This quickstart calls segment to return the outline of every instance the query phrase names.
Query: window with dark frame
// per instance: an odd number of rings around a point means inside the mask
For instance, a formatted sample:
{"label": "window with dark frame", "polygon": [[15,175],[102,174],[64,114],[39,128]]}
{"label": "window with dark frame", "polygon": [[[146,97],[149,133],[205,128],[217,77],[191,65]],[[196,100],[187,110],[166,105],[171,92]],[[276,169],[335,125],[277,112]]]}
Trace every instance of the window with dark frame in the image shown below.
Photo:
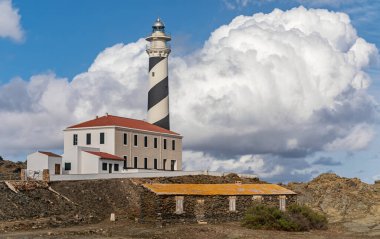
{"label": "window with dark frame", "polygon": [[86,136],[86,143],[87,145],[91,145],[91,133],[87,133]]}
{"label": "window with dark frame", "polygon": [[172,140],[172,150],[175,150],[175,140]]}
{"label": "window with dark frame", "polygon": [[119,164],[114,164],[114,171],[119,171]]}
{"label": "window with dark frame", "polygon": [[70,169],[71,171],[71,163],[65,163],[65,170],[69,171]]}
{"label": "window with dark frame", "polygon": [[155,75],[155,72],[152,72],[152,77],[156,76]]}
{"label": "window with dark frame", "polygon": [[124,145],[127,145],[128,143],[127,135],[128,137],[127,133],[124,133],[123,136],[123,141]]}
{"label": "window with dark frame", "polygon": [[123,168],[126,169],[127,169],[127,156],[124,156],[124,164]]}
{"label": "window with dark frame", "polygon": [[167,139],[164,139],[164,149],[167,149]]}
{"label": "window with dark frame", "polygon": [[167,159],[164,159],[163,162],[163,170],[166,170],[166,163]]}
{"label": "window with dark frame", "polygon": [[144,158],[144,168],[147,169],[148,167],[148,162],[147,158]]}
{"label": "window with dark frame", "polygon": [[157,148],[158,146],[158,139],[156,138],[154,138],[154,148]]}
{"label": "window with dark frame", "polygon": [[102,170],[105,171],[107,170],[107,163],[102,163]]}
{"label": "window with dark frame", "polygon": [[156,157],[154,160],[154,169],[157,169],[158,167],[157,163],[158,164]]}
{"label": "window with dark frame", "polygon": [[138,146],[138,135],[134,135],[134,146]]}
{"label": "window with dark frame", "polygon": [[148,138],[146,135],[144,138],[144,147],[148,147]]}
{"label": "window with dark frame", "polygon": [[78,143],[78,136],[79,135],[75,134],[73,136],[73,145],[77,145]]}
{"label": "window with dark frame", "polygon": [[134,157],[134,168],[137,168],[138,164],[137,166],[138,160],[138,158],[136,157]]}
{"label": "window with dark frame", "polygon": [[100,144],[105,144],[105,134],[106,133],[102,132],[100,134]]}

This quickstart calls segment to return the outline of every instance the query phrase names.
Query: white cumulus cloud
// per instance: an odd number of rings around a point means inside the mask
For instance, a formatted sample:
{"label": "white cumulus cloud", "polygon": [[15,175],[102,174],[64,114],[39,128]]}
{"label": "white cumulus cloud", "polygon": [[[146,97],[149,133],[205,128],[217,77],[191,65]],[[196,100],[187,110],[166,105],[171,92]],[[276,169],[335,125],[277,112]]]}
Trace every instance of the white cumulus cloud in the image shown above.
{"label": "white cumulus cloud", "polygon": [[22,28],[20,24],[20,20],[21,16],[19,15],[18,11],[19,10],[12,7],[12,1],[10,0],[0,0],[0,37],[8,37],[12,39],[17,41],[21,41],[23,38],[23,32]]}

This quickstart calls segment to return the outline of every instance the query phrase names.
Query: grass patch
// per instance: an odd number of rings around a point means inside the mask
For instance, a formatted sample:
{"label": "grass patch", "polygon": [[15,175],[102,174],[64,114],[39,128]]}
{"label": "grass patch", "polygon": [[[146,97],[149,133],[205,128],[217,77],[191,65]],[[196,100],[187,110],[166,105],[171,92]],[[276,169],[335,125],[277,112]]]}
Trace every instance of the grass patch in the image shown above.
{"label": "grass patch", "polygon": [[242,221],[242,226],[253,229],[277,230],[290,231],[308,231],[312,229],[327,229],[327,218],[323,215],[314,211],[306,206],[292,205],[288,207],[286,212],[281,211],[276,207],[267,206],[262,204],[258,204],[248,209],[246,214]]}

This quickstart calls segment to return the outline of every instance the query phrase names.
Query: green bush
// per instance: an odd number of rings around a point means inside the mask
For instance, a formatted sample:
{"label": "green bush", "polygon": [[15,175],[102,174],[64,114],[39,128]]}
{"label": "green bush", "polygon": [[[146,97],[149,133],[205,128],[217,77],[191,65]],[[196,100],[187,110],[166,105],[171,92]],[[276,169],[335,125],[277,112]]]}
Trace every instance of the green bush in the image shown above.
{"label": "green bush", "polygon": [[299,218],[300,218],[306,222],[308,230],[313,229],[327,229],[327,224],[328,222],[326,216],[322,214],[318,213],[314,211],[310,208],[306,206],[294,205],[290,205],[287,209],[287,213],[295,220],[299,220]]}
{"label": "green bush", "polygon": [[309,208],[305,206],[301,206],[295,205],[289,206],[286,212],[281,211],[277,208],[260,204],[252,207],[248,209],[246,214],[242,222],[242,226],[254,229],[278,230],[291,231],[307,231],[311,229],[327,229],[327,220],[325,216],[320,214],[313,211]]}

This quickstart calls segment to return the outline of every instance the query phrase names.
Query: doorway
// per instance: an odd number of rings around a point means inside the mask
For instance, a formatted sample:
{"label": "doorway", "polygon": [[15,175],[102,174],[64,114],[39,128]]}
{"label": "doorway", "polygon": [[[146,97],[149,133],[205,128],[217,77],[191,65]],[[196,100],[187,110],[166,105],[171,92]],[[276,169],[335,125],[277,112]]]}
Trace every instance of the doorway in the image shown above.
{"label": "doorway", "polygon": [[61,165],[59,164],[55,164],[55,175],[60,175],[61,167]]}
{"label": "doorway", "polygon": [[109,173],[112,173],[112,164],[109,164]]}
{"label": "doorway", "polygon": [[176,164],[176,160],[171,160],[171,171],[174,171],[175,169]]}
{"label": "doorway", "polygon": [[199,198],[201,199],[197,199],[196,202],[194,212],[197,221],[203,221],[205,217],[204,200],[204,199]]}

